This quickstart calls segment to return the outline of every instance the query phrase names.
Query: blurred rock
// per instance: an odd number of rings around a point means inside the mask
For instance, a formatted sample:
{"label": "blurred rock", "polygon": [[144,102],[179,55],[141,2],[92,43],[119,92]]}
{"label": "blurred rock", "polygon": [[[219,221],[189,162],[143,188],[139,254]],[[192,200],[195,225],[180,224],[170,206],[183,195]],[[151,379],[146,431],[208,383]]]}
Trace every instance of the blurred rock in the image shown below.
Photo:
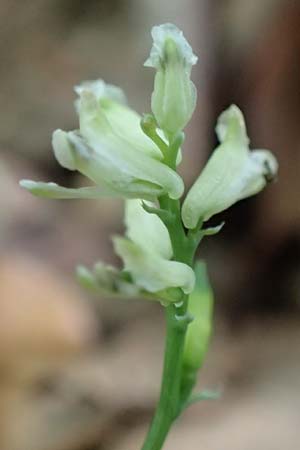
{"label": "blurred rock", "polygon": [[95,336],[96,323],[88,306],[82,301],[74,287],[65,282],[48,267],[27,256],[14,254],[16,255],[2,255],[0,262],[0,363],[4,371],[15,372],[19,376],[22,370],[35,371],[36,366],[49,369],[76,355],[84,349],[88,348]]}

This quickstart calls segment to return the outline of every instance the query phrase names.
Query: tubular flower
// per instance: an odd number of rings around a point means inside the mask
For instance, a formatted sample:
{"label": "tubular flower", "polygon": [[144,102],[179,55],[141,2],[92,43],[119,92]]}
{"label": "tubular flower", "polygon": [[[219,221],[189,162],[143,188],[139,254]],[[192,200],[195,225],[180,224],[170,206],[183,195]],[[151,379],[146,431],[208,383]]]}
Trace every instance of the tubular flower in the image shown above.
{"label": "tubular flower", "polygon": [[277,160],[269,150],[258,150],[250,151],[243,114],[237,106],[232,105],[220,115],[216,127],[216,131],[220,144],[215,150],[198,178],[188,193],[182,208],[182,218],[186,227],[191,229],[196,228],[199,223],[207,220],[214,215],[228,208],[235,203],[240,200],[258,193],[266,186],[267,182],[271,180],[276,176],[278,168]]}
{"label": "tubular flower", "polygon": [[172,198],[177,199],[182,195],[184,187],[183,182],[179,175],[162,162],[163,156],[159,149],[142,131],[140,127],[140,116],[125,105],[125,97],[121,90],[115,86],[107,85],[101,80],[93,82],[86,82],[74,88],[80,97],[75,104],[79,115],[79,130],[68,132],[57,130],[53,133],[52,144],[56,158],[61,165],[70,170],[77,170],[95,183],[95,185],[77,190],[64,188],[52,183],[34,182],[27,180],[21,181],[21,185],[36,195],[52,198],[95,198],[108,195],[131,198],[154,199],[159,196],[167,194]]}
{"label": "tubular flower", "polygon": [[187,265],[180,262],[171,261],[173,254],[172,246],[168,230],[157,215],[148,213],[144,209],[140,200],[127,200],[125,212],[126,238],[114,237],[113,241],[116,253],[120,256],[124,263],[124,269],[120,270],[100,262],[96,263],[92,271],[83,266],[79,266],[77,270],[77,276],[81,284],[90,291],[110,297],[133,298],[141,298],[159,301],[165,305],[171,302],[181,302],[183,293],[189,293],[193,290],[195,279],[194,271]]}
{"label": "tubular flower", "polygon": [[190,78],[192,66],[196,63],[198,58],[194,55],[191,47],[184,37],[182,32],[174,25],[169,23],[158,26],[154,26],[152,30],[153,44],[150,54],[144,65],[148,67],[152,67],[157,70],[154,83],[154,90],[152,96],[152,110],[158,124],[167,134],[174,135],[183,129],[189,121],[195,109],[197,94],[196,89]]}
{"label": "tubular flower", "polygon": [[157,293],[163,290],[173,288],[179,288],[185,293],[190,293],[194,287],[195,277],[193,270],[187,265],[183,263],[171,260],[173,253],[171,242],[167,229],[159,217],[145,211],[140,201],[136,200],[128,200],[126,204],[125,222],[127,229],[127,238],[115,237],[113,240],[116,253],[120,256],[124,263],[125,270],[129,272],[136,285],[152,293]]}

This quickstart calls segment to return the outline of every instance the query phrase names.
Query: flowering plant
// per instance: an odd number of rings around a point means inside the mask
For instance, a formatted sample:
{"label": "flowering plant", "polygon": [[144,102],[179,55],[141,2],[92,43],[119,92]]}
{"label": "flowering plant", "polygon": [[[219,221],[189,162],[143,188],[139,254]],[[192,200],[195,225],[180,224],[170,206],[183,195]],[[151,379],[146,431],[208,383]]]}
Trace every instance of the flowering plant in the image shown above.
{"label": "flowering plant", "polygon": [[208,393],[193,394],[193,390],[206,353],[212,326],[213,295],[208,280],[204,263],[194,263],[195,253],[202,238],[220,231],[223,224],[216,227],[206,227],[206,221],[236,202],[259,192],[275,177],[277,170],[276,158],[267,150],[250,150],[243,113],[233,104],[221,114],[217,121],[216,132],[220,143],[182,202],[184,183],[176,169],[181,160],[184,137],[183,131],[195,110],[197,93],[191,78],[191,69],[198,59],[180,30],[170,23],[152,28],[153,45],[145,66],[156,69],[151,105],[152,113],[142,117],[130,108],[122,90],[101,80],[85,82],[74,88],[78,97],[75,103],[79,118],[79,129],[72,131],[55,130],[52,141],[55,157],[63,167],[81,173],[94,183],[80,189],[72,189],[50,183],[21,180],[21,186],[37,196],[60,199],[90,198],[96,199],[106,195],[125,198],[125,237],[113,237],[114,250],[124,263],[121,270],[98,261],[92,270],[81,266],[76,270],[80,282],[95,293],[113,297],[143,298],[161,303],[166,312],[166,345],[160,399],[142,450],[160,450],[172,424],[190,403],[208,397]]}

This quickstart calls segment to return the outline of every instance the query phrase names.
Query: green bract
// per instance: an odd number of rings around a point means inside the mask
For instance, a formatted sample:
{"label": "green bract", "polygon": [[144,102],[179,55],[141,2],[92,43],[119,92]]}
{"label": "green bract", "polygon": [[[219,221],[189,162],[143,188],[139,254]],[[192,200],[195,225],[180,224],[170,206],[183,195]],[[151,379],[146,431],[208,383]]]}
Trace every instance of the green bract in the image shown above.
{"label": "green bract", "polygon": [[[182,180],[178,174],[162,162],[163,156],[159,149],[142,131],[140,127],[140,117],[124,104],[124,97],[118,88],[109,85],[106,90],[106,85],[100,80],[89,82],[75,88],[80,97],[76,105],[78,111],[80,126],[79,130],[68,132],[57,130],[53,133],[53,145],[55,156],[61,165],[70,170],[78,170],[97,185],[81,189],[78,193],[78,198],[93,198],[105,195],[118,196],[132,198],[153,199],[166,194],[175,199],[181,196],[184,188]],[[22,181],[22,186],[28,189],[34,194],[51,198],[76,198],[76,189],[69,190],[53,184]]]}
{"label": "green bract", "polygon": [[221,144],[215,150],[198,178],[188,193],[182,208],[182,218],[186,227],[192,229],[196,227],[199,222],[205,221],[214,215],[226,209],[238,201],[255,194],[262,190],[268,182],[275,177],[278,169],[277,161],[270,151],[266,150],[249,151],[249,142],[242,113],[237,106],[232,105],[220,115],[216,128],[216,132]]}
{"label": "green bract", "polygon": [[200,368],[204,360],[207,351],[212,329],[213,301],[213,293],[208,278],[205,264],[202,262],[197,262],[195,266],[196,281],[195,288],[189,297],[188,312],[192,315],[193,319],[188,328],[185,341],[185,345],[183,357],[183,365],[190,370],[196,370]]}
{"label": "green bract", "polygon": [[131,200],[126,202],[127,205],[125,218],[127,229],[127,233],[128,238],[115,237],[113,240],[116,253],[121,257],[124,263],[125,270],[129,272],[136,284],[147,291],[154,293],[165,289],[174,288],[181,288],[184,293],[188,293],[192,291],[194,284],[195,278],[193,270],[186,264],[179,262],[170,260],[173,253],[169,235],[165,226],[161,220],[156,216],[145,211],[140,201]]}
{"label": "green bract", "polygon": [[145,62],[145,66],[154,68],[157,70],[154,83],[154,90],[152,96],[152,110],[159,126],[169,135],[174,135],[183,129],[191,118],[195,108],[197,95],[195,87],[190,78],[192,66],[197,63],[197,58],[193,53],[192,49],[184,37],[182,33],[175,25],[169,24],[164,24],[152,28],[153,45],[150,56]]}

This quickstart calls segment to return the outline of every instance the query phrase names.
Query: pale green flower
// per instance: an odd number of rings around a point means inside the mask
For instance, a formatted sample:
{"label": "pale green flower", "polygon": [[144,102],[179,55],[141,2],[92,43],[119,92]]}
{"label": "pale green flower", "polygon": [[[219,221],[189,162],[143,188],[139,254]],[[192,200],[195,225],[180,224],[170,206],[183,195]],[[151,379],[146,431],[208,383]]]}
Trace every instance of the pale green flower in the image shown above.
{"label": "pale green flower", "polygon": [[161,220],[155,215],[147,213],[142,206],[141,202],[137,200],[131,200],[127,202],[126,214],[127,238],[115,237],[113,240],[115,251],[120,256],[124,263],[125,270],[128,271],[136,285],[144,289],[149,292],[156,293],[163,290],[171,288],[181,288],[184,293],[188,293],[192,291],[195,279],[193,270],[187,265],[183,263],[170,260],[173,253],[169,235],[165,226]]}
{"label": "pale green flower", "polygon": [[197,57],[194,55],[191,47],[184,37],[182,33],[175,25],[169,23],[152,27],[153,46],[151,50],[150,57],[145,61],[145,66],[154,68],[157,70],[154,83],[154,90],[152,96],[152,110],[158,124],[168,135],[173,135],[182,130],[189,121],[195,109],[197,94],[196,89],[190,78],[192,66],[197,63]]}
{"label": "pale green flower", "polygon": [[147,291],[155,293],[168,288],[176,287],[180,287],[184,293],[189,293],[193,289],[194,281],[194,275],[192,269],[184,263],[174,261],[170,261],[153,252],[149,251],[144,247],[140,246],[131,240],[119,237],[113,238],[115,252],[121,257],[124,263],[124,268],[131,274],[133,279],[136,284]]}
{"label": "pale green flower", "polygon": [[114,133],[131,146],[133,145],[135,149],[139,149],[143,153],[145,153],[158,160],[162,160],[163,156],[159,148],[154,143],[142,130],[140,124],[142,117],[128,106],[126,97],[123,91],[119,88],[115,86],[106,84],[103,80],[100,79],[92,81],[86,81],[74,87],[75,91],[79,97],[75,104],[78,112],[80,115],[80,97],[85,92],[92,92],[100,105],[102,110]]}
{"label": "pale green flower", "polygon": [[137,298],[158,301],[165,305],[171,302],[180,302],[184,293],[192,292],[195,278],[193,270],[185,264],[171,260],[173,252],[168,230],[160,219],[154,214],[147,213],[144,209],[140,200],[127,200],[125,210],[126,238],[117,237],[113,238],[114,247],[116,252],[124,262],[124,268],[120,270],[100,262],[96,263],[92,271],[80,265],[77,270],[77,276],[81,284],[92,292],[104,296],[116,298]]}
{"label": "pale green flower", "polygon": [[[78,198],[94,198],[104,195],[108,195],[135,198],[154,199],[159,196],[167,194],[172,198],[178,198],[182,195],[184,187],[183,182],[179,175],[162,162],[163,156],[158,148],[142,131],[140,127],[140,117],[124,104],[125,98],[119,89],[113,86],[106,86],[100,79],[95,82],[88,82],[74,89],[81,96],[76,105],[79,116],[80,128],[76,131],[67,132],[60,130],[54,131],[52,142],[55,155],[59,163],[64,167],[70,170],[77,170],[94,182],[96,186],[92,186],[78,190]],[[73,188],[71,191],[53,184],[28,182],[27,180],[20,184],[35,194],[52,198],[76,198],[76,192]]]}
{"label": "pale green flower", "polygon": [[188,193],[182,208],[182,219],[187,228],[193,229],[201,222],[226,209],[238,201],[255,194],[262,190],[268,182],[276,176],[278,168],[277,160],[269,150],[258,150],[250,151],[243,114],[237,106],[232,105],[220,115],[216,128],[216,132],[221,144],[215,150],[198,178]]}

